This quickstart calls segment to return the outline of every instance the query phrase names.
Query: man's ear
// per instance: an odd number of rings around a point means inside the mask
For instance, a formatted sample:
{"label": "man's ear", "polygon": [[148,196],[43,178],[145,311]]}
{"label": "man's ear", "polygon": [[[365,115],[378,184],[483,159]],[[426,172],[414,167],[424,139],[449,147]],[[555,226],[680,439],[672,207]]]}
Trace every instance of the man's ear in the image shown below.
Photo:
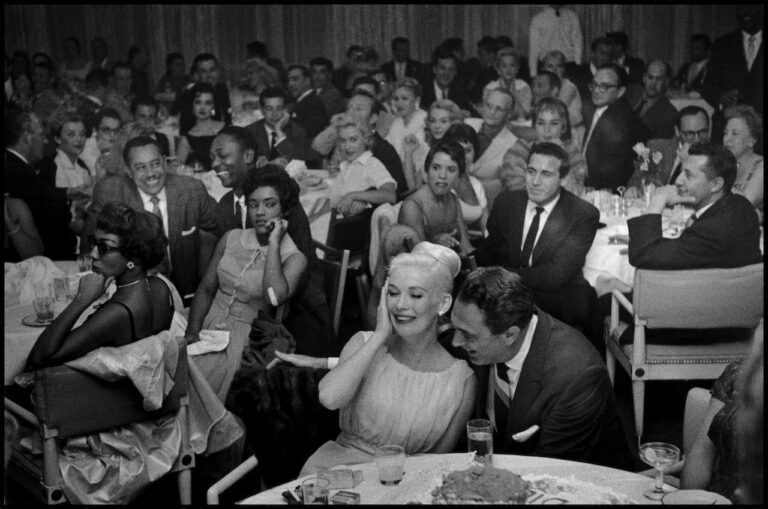
{"label": "man's ear", "polygon": [[246,164],[251,164],[254,162],[255,158],[255,150],[251,148],[247,148],[243,153],[243,157]]}
{"label": "man's ear", "polygon": [[626,92],[627,91],[627,87],[619,87],[618,90],[618,97],[622,97]]}
{"label": "man's ear", "polygon": [[710,188],[713,194],[723,190],[724,188],[724,181],[723,177],[718,176],[713,179],[709,182]]}
{"label": "man's ear", "polygon": [[515,343],[518,339],[520,335],[521,329],[517,326],[510,326],[501,336],[503,341],[506,346],[510,346]]}

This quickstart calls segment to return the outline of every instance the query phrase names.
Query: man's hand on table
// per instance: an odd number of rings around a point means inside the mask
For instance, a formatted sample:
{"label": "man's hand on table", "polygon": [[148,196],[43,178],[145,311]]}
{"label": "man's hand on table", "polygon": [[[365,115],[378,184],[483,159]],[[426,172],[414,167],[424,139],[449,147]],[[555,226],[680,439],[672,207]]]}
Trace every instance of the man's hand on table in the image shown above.
{"label": "man's hand on table", "polygon": [[666,207],[671,207],[678,204],[692,204],[696,202],[696,198],[692,196],[681,196],[678,192],[677,186],[671,185],[666,185],[655,189],[648,208],[645,214],[661,214]]}

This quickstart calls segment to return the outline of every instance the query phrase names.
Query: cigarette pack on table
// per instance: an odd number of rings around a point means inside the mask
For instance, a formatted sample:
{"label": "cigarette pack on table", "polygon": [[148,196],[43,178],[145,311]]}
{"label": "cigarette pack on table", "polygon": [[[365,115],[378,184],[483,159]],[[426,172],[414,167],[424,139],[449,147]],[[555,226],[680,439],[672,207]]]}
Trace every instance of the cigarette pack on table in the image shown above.
{"label": "cigarette pack on table", "polygon": [[360,494],[355,492],[345,491],[340,491],[330,497],[331,503],[337,505],[356,505],[360,504]]}

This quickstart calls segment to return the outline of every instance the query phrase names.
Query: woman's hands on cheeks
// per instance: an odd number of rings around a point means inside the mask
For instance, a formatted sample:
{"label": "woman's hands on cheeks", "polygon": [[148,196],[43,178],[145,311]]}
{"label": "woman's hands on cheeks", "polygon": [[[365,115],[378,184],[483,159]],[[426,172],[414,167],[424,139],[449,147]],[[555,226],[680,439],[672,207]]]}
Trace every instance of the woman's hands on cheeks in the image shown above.
{"label": "woman's hands on cheeks", "polygon": [[287,221],[283,219],[272,219],[270,222],[275,225],[269,235],[269,242],[279,244],[281,241],[287,230]]}

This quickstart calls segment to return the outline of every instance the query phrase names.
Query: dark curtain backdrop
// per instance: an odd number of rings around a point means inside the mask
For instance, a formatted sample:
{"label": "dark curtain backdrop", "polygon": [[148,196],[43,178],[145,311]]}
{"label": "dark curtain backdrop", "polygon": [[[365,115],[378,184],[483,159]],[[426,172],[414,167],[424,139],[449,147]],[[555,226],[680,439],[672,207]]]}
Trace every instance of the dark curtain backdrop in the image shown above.
{"label": "dark curtain backdrop", "polygon": [[[272,54],[287,63],[307,63],[310,58],[321,55],[329,57],[337,64],[343,62],[347,46],[354,43],[371,45],[379,52],[382,63],[390,59],[389,42],[395,35],[410,37],[413,57],[421,61],[428,60],[431,50],[444,38],[456,36],[464,38],[467,57],[475,55],[477,41],[485,34],[510,36],[520,51],[527,55],[529,25],[532,16],[541,9],[541,5],[63,5],[5,5],[5,51],[9,56],[17,49],[46,52],[59,62],[63,57],[63,40],[71,35],[79,38],[89,59],[89,40],[100,35],[106,40],[113,60],[124,59],[130,45],[137,44],[149,49],[153,84],[164,74],[164,59],[168,52],[181,51],[189,65],[195,55],[204,51],[216,54],[226,69],[229,80],[240,76],[247,43],[256,39],[264,41]],[[737,28],[734,7],[730,5],[616,5],[571,5],[581,20],[587,58],[591,39],[610,30],[625,30],[630,36],[630,52],[645,59],[660,58],[667,60],[676,69],[688,58],[688,39],[696,32],[706,32],[714,39]]]}

